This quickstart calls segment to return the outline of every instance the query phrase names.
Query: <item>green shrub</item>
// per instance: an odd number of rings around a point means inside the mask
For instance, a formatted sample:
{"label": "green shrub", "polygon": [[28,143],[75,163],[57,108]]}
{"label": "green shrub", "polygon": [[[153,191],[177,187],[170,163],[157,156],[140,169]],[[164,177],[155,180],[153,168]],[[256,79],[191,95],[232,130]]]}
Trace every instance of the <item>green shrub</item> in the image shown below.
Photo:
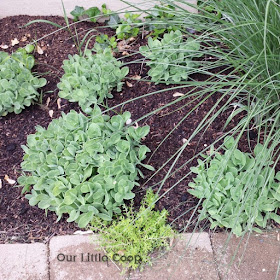
{"label": "green shrub", "polygon": [[60,219],[64,213],[69,214],[68,222],[76,221],[80,227],[85,227],[92,219],[94,215],[106,220],[111,220],[114,213],[120,213],[120,207],[125,201],[134,198],[133,187],[137,184],[138,174],[143,175],[136,165],[141,165],[146,168],[153,169],[149,166],[140,163],[146,157],[146,153],[151,151],[146,146],[140,144],[141,139],[149,133],[149,126],[135,128],[125,126],[126,121],[131,117],[129,112],[111,117],[102,114],[100,109],[97,105],[89,118],[83,114],[72,111],[67,114],[63,113],[61,118],[52,121],[46,130],[40,126],[36,127],[37,132],[28,136],[27,145],[22,147],[25,152],[21,166],[23,171],[28,172],[18,178],[18,183],[25,188],[21,192],[31,192],[25,196],[33,207],[37,203],[39,208],[54,211]]}
{"label": "green shrub", "polygon": [[[0,116],[4,116],[11,112],[18,114],[26,107],[30,106],[35,99],[38,98],[39,94],[37,90],[42,87],[46,84],[46,80],[43,78],[38,78],[33,75],[31,71],[34,65],[35,60],[33,56],[27,53],[26,49],[19,49],[11,55],[5,52],[0,51]],[[27,49],[32,51],[29,44]]]}
{"label": "green shrub", "polygon": [[123,83],[121,80],[129,73],[129,68],[125,67],[121,68],[122,63],[115,58],[113,56],[110,49],[106,48],[104,51],[93,55],[91,51],[87,50],[84,57],[77,55],[71,56],[70,54],[68,60],[64,60],[63,67],[65,73],[58,84],[59,92],[59,97],[67,99],[71,102],[78,102],[83,111],[87,113],[91,112],[90,106],[94,104],[99,104],[103,102],[105,98],[112,98],[113,96],[110,92],[115,87],[117,87],[117,91],[121,91]]}
{"label": "green shrub", "polygon": [[[139,212],[135,213],[132,206],[127,209],[124,215],[113,221],[107,229],[105,224],[100,219],[96,218],[92,221],[93,228],[91,229],[101,231],[100,236],[100,244],[105,250],[109,257],[120,262],[124,267],[126,269],[130,268],[135,269],[142,266],[147,263],[151,263],[151,259],[150,254],[157,249],[164,248],[169,248],[170,244],[170,238],[174,237],[174,233],[170,225],[166,225],[166,221],[168,213],[165,209],[161,211],[154,211],[155,203],[158,197],[150,188],[146,194],[145,198],[142,200]],[[127,261],[128,256],[132,257],[131,261]],[[124,255],[124,260],[119,258]]]}
{"label": "green shrub", "polygon": [[191,168],[192,172],[198,175],[189,185],[192,189],[188,192],[196,197],[204,200],[200,220],[208,218],[211,223],[211,228],[218,226],[232,229],[233,233],[239,236],[245,231],[255,230],[260,231],[258,228],[253,228],[254,224],[265,229],[268,220],[274,220],[279,223],[280,217],[276,214],[280,204],[280,171],[275,176],[275,171],[272,165],[271,156],[266,148],[260,144],[255,147],[254,152],[255,158],[248,153],[244,153],[237,149],[232,147],[234,140],[231,136],[225,139],[225,153],[222,155],[217,152],[212,151],[213,157],[212,159],[208,157],[205,163],[198,159],[198,166]]}
{"label": "green shrub", "polygon": [[148,39],[148,46],[143,46],[139,48],[142,55],[149,59],[147,65],[151,68],[148,73],[154,83],[164,82],[167,84],[173,83],[173,82],[177,83],[188,78],[190,72],[199,65],[198,63],[192,61],[192,58],[201,56],[201,53],[198,52],[200,48],[200,44],[192,38],[188,38],[187,41],[183,41],[182,34],[179,30],[173,31],[164,35],[163,39],[159,40],[154,40],[151,38]]}

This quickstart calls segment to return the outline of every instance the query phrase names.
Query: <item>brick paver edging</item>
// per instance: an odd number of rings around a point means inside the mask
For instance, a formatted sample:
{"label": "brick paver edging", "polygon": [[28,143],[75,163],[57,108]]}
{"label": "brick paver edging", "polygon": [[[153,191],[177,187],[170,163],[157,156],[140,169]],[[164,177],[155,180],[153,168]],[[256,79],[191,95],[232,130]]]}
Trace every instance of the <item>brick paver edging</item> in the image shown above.
{"label": "brick paver edging", "polygon": [[[29,244],[0,244],[0,280],[15,280],[19,279],[32,280],[80,280],[102,279],[106,280],[117,279],[144,280],[154,279],[165,280],[200,280],[218,280],[222,279],[243,280],[275,280],[279,264],[280,248],[279,233],[275,231],[267,234],[253,234],[242,239],[231,236],[228,243],[228,235],[223,233],[209,235],[207,232],[181,234],[173,243],[171,250],[159,258],[153,258],[153,266],[148,266],[142,271],[135,271],[121,275],[117,263],[110,261],[104,252],[98,249],[98,235],[73,235],[52,237],[48,244],[39,243]],[[115,255],[117,260],[122,255]],[[230,262],[235,255],[235,262]],[[136,258],[131,261],[138,261]]]}

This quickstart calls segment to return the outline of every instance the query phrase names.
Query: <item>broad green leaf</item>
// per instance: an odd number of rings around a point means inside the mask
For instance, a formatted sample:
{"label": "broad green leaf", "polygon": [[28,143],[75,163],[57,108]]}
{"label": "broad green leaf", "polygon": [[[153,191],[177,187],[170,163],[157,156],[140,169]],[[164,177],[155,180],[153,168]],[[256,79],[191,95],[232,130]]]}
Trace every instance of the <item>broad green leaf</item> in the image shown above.
{"label": "broad green leaf", "polygon": [[47,200],[42,200],[38,203],[38,207],[41,209],[47,209],[50,205],[50,199],[45,199]]}
{"label": "broad green leaf", "polygon": [[83,7],[79,6],[75,6],[75,9],[70,12],[70,14],[75,18],[72,20],[77,21],[78,21],[80,16],[82,16],[83,15],[85,11]]}
{"label": "broad green leaf", "polygon": [[101,136],[101,130],[98,124],[94,123],[91,123],[88,129],[88,136],[91,138],[95,138]]}
{"label": "broad green leaf", "polygon": [[30,206],[34,206],[39,202],[36,196],[34,196],[30,198],[29,201]]}
{"label": "broad green leaf", "polygon": [[33,52],[35,48],[34,46],[35,45],[29,44],[25,46],[25,49],[27,53],[32,53]]}
{"label": "broad green leaf", "polygon": [[58,181],[55,185],[52,191],[52,192],[54,196],[58,196],[63,190],[62,191],[61,187],[63,184],[62,183]]}
{"label": "broad green leaf", "polygon": [[265,152],[265,149],[263,145],[261,144],[257,144],[254,149],[254,152],[255,156],[259,155]]}
{"label": "broad green leaf", "polygon": [[92,174],[92,168],[93,170],[92,166],[88,166],[84,171],[83,180],[84,181],[89,178]]}
{"label": "broad green leaf", "polygon": [[98,213],[97,216],[106,221],[111,221],[112,220],[112,216],[111,218],[110,216],[103,213]]}
{"label": "broad green leaf", "polygon": [[145,159],[145,156],[147,152],[150,152],[150,149],[147,147],[142,145],[142,147],[141,145],[138,151],[138,156],[139,160],[141,160]]}
{"label": "broad green leaf", "polygon": [[97,18],[96,20],[96,16],[101,14],[101,10],[100,12],[99,8],[95,7],[92,7],[84,11],[84,15],[85,14],[89,16],[91,21],[94,22],[96,22]]}
{"label": "broad green leaf", "polygon": [[70,213],[69,218],[68,217],[67,222],[72,222],[76,220],[80,216],[80,212],[73,209]]}
{"label": "broad green leaf", "polygon": [[124,199],[129,200],[134,198],[135,196],[135,194],[131,192],[130,193],[126,193],[123,198]]}
{"label": "broad green leaf", "polygon": [[124,140],[121,140],[117,143],[116,148],[117,150],[123,153],[128,153],[130,149],[130,145],[128,141]]}
{"label": "broad green leaf", "polygon": [[280,224],[280,216],[274,213],[270,213],[270,218],[274,220],[276,223]]}
{"label": "broad green leaf", "polygon": [[136,131],[135,131],[138,136],[140,139],[145,137],[149,132],[150,130],[149,126],[142,126],[144,127],[140,127],[136,128]]}
{"label": "broad green leaf", "polygon": [[263,204],[262,206],[261,204],[261,209],[264,211],[271,212],[269,211],[274,211],[275,207],[275,205],[271,204]]}
{"label": "broad green leaf", "polygon": [[119,18],[118,14],[114,14],[110,15],[110,18],[108,22],[107,23],[108,26],[113,28],[117,26],[115,25],[118,25],[120,21],[120,16]]}
{"label": "broad green leaf", "polygon": [[236,236],[241,236],[242,234],[242,228],[240,224],[238,222],[232,230],[233,232]]}
{"label": "broad green leaf", "polygon": [[150,165],[144,164],[142,164],[140,165],[147,169],[151,171],[155,171],[154,167],[153,167]]}
{"label": "broad green leaf", "polygon": [[94,214],[93,212],[87,212],[89,213],[84,213],[80,215],[78,222],[78,226],[81,228],[85,228],[90,222],[93,218]]}
{"label": "broad green leaf", "polygon": [[235,143],[235,141],[233,137],[231,136],[226,136],[224,140],[224,144],[227,150],[228,148],[228,150],[232,149]]}
{"label": "broad green leaf", "polygon": [[246,158],[245,154],[240,151],[241,150],[235,149],[234,152],[234,156],[240,163],[240,165],[244,166],[246,163]]}
{"label": "broad green leaf", "polygon": [[66,205],[70,205],[76,200],[76,196],[77,194],[75,190],[76,189],[71,189],[67,191],[66,190],[64,198],[64,202]]}
{"label": "broad green leaf", "polygon": [[118,193],[117,194],[116,192],[115,197],[116,202],[120,203],[123,201],[123,197],[124,198],[122,194]]}

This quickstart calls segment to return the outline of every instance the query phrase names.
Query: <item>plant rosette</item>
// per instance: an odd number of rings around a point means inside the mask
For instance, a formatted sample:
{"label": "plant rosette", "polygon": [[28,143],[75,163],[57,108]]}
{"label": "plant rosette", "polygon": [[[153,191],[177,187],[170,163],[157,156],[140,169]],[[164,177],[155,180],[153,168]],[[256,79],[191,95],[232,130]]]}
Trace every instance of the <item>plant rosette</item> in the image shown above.
{"label": "plant rosette", "polygon": [[200,199],[204,199],[200,213],[200,221],[207,218],[211,223],[211,229],[217,226],[232,229],[233,233],[240,237],[244,232],[254,230],[261,233],[261,229],[254,226],[256,225],[262,228],[266,228],[268,220],[273,220],[280,224],[280,216],[276,214],[280,206],[280,171],[276,175],[269,151],[262,144],[257,144],[254,150],[254,158],[251,154],[242,152],[238,149],[233,147],[235,141],[233,137],[226,137],[224,145],[225,147],[225,153],[221,154],[212,150],[210,153],[212,157],[204,155],[207,161],[198,160],[198,167],[191,167],[191,171],[197,175],[193,182],[189,184],[190,188],[189,193]]}
{"label": "plant rosette", "polygon": [[67,99],[71,102],[77,102],[81,108],[85,113],[90,113],[92,109],[91,106],[95,104],[101,104],[105,98],[112,98],[111,90],[116,86],[117,92],[121,91],[123,83],[122,81],[129,71],[129,67],[121,67],[122,63],[112,56],[111,49],[107,48],[98,53],[94,54],[89,50],[85,51],[84,56],[75,55],[73,56],[69,55],[69,59],[63,61],[63,68],[65,73],[58,84],[59,92],[59,96],[62,98]]}
{"label": "plant rosette", "polygon": [[11,112],[18,114],[26,107],[30,106],[34,100],[38,98],[39,94],[38,89],[46,85],[46,79],[36,77],[32,74],[31,69],[33,68],[35,61],[33,55],[27,53],[33,51],[34,47],[27,45],[25,49],[19,49],[11,55],[5,52],[0,51],[0,116],[5,116]]}
{"label": "plant rosette", "polygon": [[19,185],[24,187],[22,193],[29,192],[25,195],[31,206],[38,205],[39,208],[56,212],[59,221],[64,213],[69,215],[68,222],[77,222],[79,227],[85,228],[95,215],[105,220],[111,220],[114,214],[119,214],[121,211],[119,206],[123,205],[125,200],[130,200],[135,196],[132,190],[137,183],[138,175],[143,176],[137,165],[153,170],[151,166],[140,163],[145,157],[150,148],[140,144],[142,138],[149,134],[149,126],[138,127],[126,126],[126,121],[131,117],[129,112],[110,117],[102,114],[101,109],[96,105],[90,116],[72,111],[51,122],[47,129],[37,126],[36,133],[28,136],[27,145],[22,147],[25,152],[21,166],[24,173],[18,180]]}
{"label": "plant rosette", "polygon": [[151,80],[157,84],[161,82],[168,84],[173,83],[178,83],[183,80],[187,80],[189,74],[193,72],[195,68],[197,68],[199,64],[196,62],[192,61],[193,58],[202,56],[202,52],[199,52],[200,47],[200,43],[194,39],[189,37],[186,41],[183,41],[183,36],[180,30],[172,31],[164,35],[163,39],[159,40],[154,40],[150,37],[149,37],[147,46],[141,46],[139,50],[142,55],[148,59],[147,64],[150,68],[148,73],[151,78]]}

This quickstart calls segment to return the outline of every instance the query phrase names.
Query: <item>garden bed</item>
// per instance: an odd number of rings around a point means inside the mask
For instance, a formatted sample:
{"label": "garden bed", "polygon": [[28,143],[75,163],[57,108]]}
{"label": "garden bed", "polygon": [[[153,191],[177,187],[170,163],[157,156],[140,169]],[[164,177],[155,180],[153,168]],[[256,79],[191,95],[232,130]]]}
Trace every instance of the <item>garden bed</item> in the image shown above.
{"label": "garden bed", "polygon": [[[22,242],[45,241],[54,235],[70,234],[79,229],[75,224],[66,222],[66,216],[56,223],[56,215],[50,211],[46,218],[45,211],[38,208],[29,206],[28,201],[21,193],[21,188],[15,188],[3,179],[7,175],[15,181],[19,176],[23,153],[21,146],[25,144],[27,135],[35,132],[35,125],[47,127],[53,118],[58,118],[62,112],[68,112],[72,109],[79,111],[79,106],[62,99],[60,106],[57,105],[58,95],[57,83],[63,74],[62,65],[63,60],[68,58],[68,54],[73,54],[77,53],[73,40],[70,40],[68,31],[60,31],[39,41],[43,54],[35,54],[37,64],[33,70],[43,75],[48,81],[43,90],[42,104],[37,104],[25,109],[19,116],[12,113],[0,119],[0,177],[2,184],[0,191],[0,242]],[[219,96],[215,95],[208,99],[200,106],[160,145],[162,141],[180,120],[194,107],[194,103],[189,104],[190,98],[186,98],[176,104],[163,109],[138,123],[139,125],[148,124],[151,131],[143,142],[156,154],[150,153],[144,163],[149,163],[157,170],[182,146],[184,139],[188,139],[203,118],[216,103]],[[178,98],[175,93],[182,93],[187,95],[191,88],[178,89],[173,85],[156,84],[146,81],[134,79],[139,76],[143,79],[147,78],[148,67],[140,63],[128,64],[130,70],[121,93],[113,92],[114,98],[107,101],[109,108],[134,98],[153,92],[166,89],[170,90],[155,94],[128,103],[124,106],[114,109],[118,111],[130,111],[133,121],[150,112]],[[41,17],[18,16],[0,19],[0,45],[9,45],[5,51],[10,53],[21,47],[58,29],[46,23],[38,23],[22,28],[28,22],[35,19],[46,19],[64,26],[66,21],[61,17]],[[188,176],[160,199],[157,205],[158,209],[167,209],[169,213],[168,221],[178,230],[183,230],[199,201],[187,192],[192,176]],[[224,133],[223,128],[225,121],[232,111],[227,111],[219,115],[209,128],[195,137],[183,152],[175,167],[178,168],[206,147],[210,145],[220,136]],[[169,163],[146,183],[152,172],[143,170],[146,178],[139,182],[141,186],[136,191],[135,205],[138,206],[144,194],[147,187],[153,186],[156,191],[160,181],[164,179],[167,171],[172,164]],[[196,160],[192,160],[178,172],[168,179],[163,186],[160,193],[166,192],[185,175],[189,172],[191,166],[196,165]],[[130,55],[138,52],[139,47],[146,44],[146,39],[140,35],[130,43],[130,48],[126,50]],[[82,37],[91,28],[100,26],[98,24],[83,22],[76,25],[78,34]],[[239,142],[239,148],[245,152],[250,151],[246,134]],[[255,147],[257,133],[250,131],[250,146]],[[142,57],[138,53],[122,60],[128,62]],[[193,74],[190,78],[198,80],[206,80],[206,76]],[[208,223],[203,222],[198,225],[205,229],[209,227]],[[19,43],[11,47],[11,40],[17,38]],[[102,32],[111,34],[112,30],[103,28]],[[234,126],[239,119],[235,119],[230,125]],[[192,231],[194,227],[190,225],[187,230]],[[193,218],[191,223],[195,223],[197,219]],[[88,46],[93,47],[94,40]],[[203,56],[204,61],[209,58]]]}

